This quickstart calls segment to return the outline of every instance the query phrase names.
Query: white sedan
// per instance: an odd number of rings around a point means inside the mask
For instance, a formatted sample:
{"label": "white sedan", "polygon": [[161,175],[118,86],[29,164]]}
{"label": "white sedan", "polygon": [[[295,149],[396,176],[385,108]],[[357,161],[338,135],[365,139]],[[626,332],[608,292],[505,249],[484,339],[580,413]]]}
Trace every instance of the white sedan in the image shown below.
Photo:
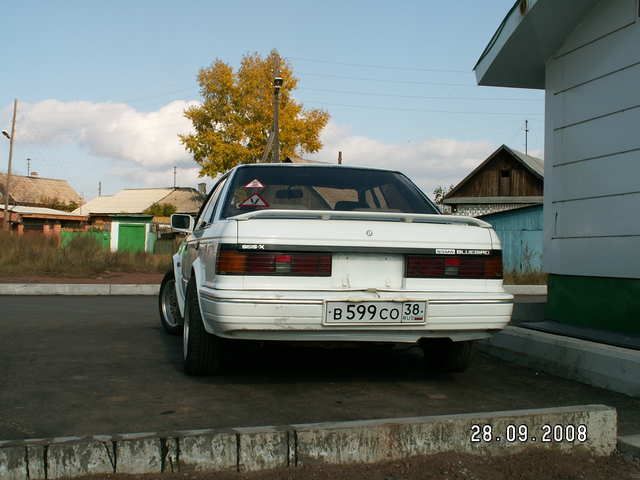
{"label": "white sedan", "polygon": [[189,234],[173,258],[173,268],[163,280],[159,299],[162,324],[169,333],[183,333],[184,364],[187,374],[201,375],[221,372],[223,353],[237,339],[256,341],[418,343],[423,349],[428,364],[449,371],[462,371],[470,364],[473,340],[485,338],[505,327],[510,320],[514,298],[503,290],[500,240],[489,224],[475,218],[443,215],[411,181],[399,172],[376,169],[324,165],[252,164],[235,167],[218,180],[196,218],[186,215],[172,215],[172,229]]}

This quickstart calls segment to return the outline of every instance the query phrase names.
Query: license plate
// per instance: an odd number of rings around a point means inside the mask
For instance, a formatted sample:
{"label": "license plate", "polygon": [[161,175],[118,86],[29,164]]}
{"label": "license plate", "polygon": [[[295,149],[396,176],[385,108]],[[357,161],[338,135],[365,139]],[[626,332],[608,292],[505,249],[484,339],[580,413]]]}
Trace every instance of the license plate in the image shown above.
{"label": "license plate", "polygon": [[425,323],[426,307],[426,302],[327,302],[325,322],[333,324],[378,324],[419,323]]}

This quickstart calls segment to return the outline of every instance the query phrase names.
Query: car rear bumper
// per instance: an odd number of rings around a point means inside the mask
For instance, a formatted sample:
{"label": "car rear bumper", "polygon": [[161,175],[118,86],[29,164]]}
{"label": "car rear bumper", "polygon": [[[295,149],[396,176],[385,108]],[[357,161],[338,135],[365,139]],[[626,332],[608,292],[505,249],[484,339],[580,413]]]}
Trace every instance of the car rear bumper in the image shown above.
{"label": "car rear bumper", "polygon": [[[249,291],[200,288],[201,307],[206,330],[221,337],[256,340],[313,341],[415,342],[422,338],[438,338],[445,337],[457,341],[485,338],[506,326],[510,320],[513,307],[513,295],[503,292],[480,293],[397,291]],[[426,319],[424,324],[384,325],[328,325],[324,322],[326,301],[427,301]]]}

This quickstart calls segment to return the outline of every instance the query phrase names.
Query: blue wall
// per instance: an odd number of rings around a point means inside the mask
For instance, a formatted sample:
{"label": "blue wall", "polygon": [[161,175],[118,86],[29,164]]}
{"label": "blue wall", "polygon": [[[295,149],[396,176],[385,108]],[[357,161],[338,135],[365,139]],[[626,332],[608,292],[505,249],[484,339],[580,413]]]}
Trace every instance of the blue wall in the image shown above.
{"label": "blue wall", "polygon": [[543,206],[539,205],[485,215],[479,217],[493,226],[501,241],[503,252],[503,266],[505,271],[525,272],[530,271],[542,271],[543,231]]}

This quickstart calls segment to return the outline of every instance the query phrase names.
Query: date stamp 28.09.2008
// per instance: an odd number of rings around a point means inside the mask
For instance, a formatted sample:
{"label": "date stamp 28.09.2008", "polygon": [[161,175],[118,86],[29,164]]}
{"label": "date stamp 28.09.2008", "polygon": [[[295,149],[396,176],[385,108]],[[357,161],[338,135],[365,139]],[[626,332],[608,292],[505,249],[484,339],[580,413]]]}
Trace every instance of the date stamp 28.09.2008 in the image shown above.
{"label": "date stamp 28.09.2008", "polygon": [[532,427],[525,424],[508,424],[503,427],[497,428],[490,424],[472,424],[470,431],[470,443],[502,443],[506,444],[515,443],[584,443],[588,441],[588,435],[587,426],[583,424],[574,425],[572,424],[543,424],[538,426]]}

